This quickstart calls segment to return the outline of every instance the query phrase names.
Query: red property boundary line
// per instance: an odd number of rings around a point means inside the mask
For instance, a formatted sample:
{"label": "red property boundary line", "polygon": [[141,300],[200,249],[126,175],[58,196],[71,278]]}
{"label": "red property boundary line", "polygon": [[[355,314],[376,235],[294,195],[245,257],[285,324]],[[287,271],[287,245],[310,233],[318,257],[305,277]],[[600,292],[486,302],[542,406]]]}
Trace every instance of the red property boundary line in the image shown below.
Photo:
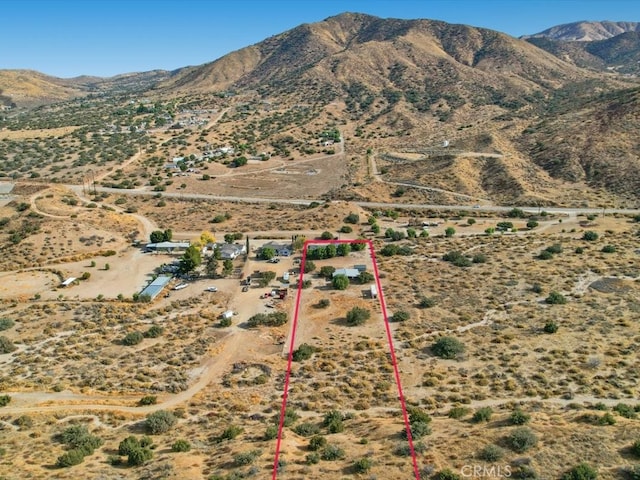
{"label": "red property boundary line", "polygon": [[378,297],[384,320],[387,338],[400,402],[412,460],[415,479],[420,480],[420,475],[410,427],[405,398],[402,389],[389,320],[383,293],[372,240],[308,240],[304,242],[295,307],[288,357],[284,389],[279,422],[276,449],[271,480],[277,479],[282,436],[289,388],[293,354],[299,317],[302,288],[308,245],[315,244],[365,243],[368,245],[374,271],[375,281],[378,293]]}

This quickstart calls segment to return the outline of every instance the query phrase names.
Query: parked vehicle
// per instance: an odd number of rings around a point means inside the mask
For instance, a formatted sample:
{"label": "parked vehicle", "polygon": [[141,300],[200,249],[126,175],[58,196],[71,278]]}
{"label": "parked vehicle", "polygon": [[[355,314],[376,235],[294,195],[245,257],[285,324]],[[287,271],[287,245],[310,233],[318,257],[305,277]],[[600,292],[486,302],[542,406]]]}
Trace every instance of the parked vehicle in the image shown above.
{"label": "parked vehicle", "polygon": [[217,292],[218,290],[218,288],[214,286],[210,286],[205,289],[205,291],[210,292]]}
{"label": "parked vehicle", "polygon": [[187,283],[181,283],[172,288],[174,289],[172,290],[180,290],[185,288],[189,286],[189,284]]}

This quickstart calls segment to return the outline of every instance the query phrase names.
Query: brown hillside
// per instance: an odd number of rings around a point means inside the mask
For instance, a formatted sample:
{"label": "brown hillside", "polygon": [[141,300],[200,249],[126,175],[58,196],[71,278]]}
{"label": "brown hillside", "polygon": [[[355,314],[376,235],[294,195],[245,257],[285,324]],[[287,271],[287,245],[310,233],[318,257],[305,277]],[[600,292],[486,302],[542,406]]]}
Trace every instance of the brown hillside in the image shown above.
{"label": "brown hillside", "polygon": [[296,91],[302,96],[312,90],[320,91],[322,86],[340,87],[353,82],[360,82],[376,93],[387,87],[424,89],[425,85],[445,84],[469,98],[477,93],[477,88],[507,88],[515,92],[559,86],[572,79],[584,77],[584,72],[525,42],[497,32],[461,25],[452,25],[440,21],[384,19],[358,14],[344,14],[313,24],[305,24],[257,44],[232,53],[214,62],[186,70],[162,86],[172,90],[209,91],[233,86],[269,90],[272,94],[285,91]]}
{"label": "brown hillside", "polygon": [[4,96],[9,97],[17,106],[30,106],[58,101],[66,100],[82,94],[81,90],[75,87],[65,84],[63,80],[58,78],[45,75],[38,72],[27,70],[0,70],[0,88]]}

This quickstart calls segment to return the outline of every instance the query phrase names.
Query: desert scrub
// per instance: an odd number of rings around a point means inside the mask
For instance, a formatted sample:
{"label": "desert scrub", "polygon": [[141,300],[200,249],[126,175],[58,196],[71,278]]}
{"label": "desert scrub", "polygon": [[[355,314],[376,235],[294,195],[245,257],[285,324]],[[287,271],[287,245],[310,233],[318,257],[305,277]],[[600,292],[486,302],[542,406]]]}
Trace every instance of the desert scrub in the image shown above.
{"label": "desert scrub", "polygon": [[165,410],[159,410],[148,415],[145,422],[145,428],[148,433],[153,434],[160,434],[168,431],[177,423],[177,419],[173,413]]}
{"label": "desert scrub", "polygon": [[454,359],[460,356],[464,352],[465,348],[461,342],[455,338],[446,336],[440,338],[433,344],[431,348],[434,354],[439,357],[446,359]]}
{"label": "desert scrub", "polygon": [[537,437],[533,431],[526,427],[521,427],[512,431],[508,436],[506,440],[507,443],[511,449],[518,453],[523,453],[536,445],[538,440]]}

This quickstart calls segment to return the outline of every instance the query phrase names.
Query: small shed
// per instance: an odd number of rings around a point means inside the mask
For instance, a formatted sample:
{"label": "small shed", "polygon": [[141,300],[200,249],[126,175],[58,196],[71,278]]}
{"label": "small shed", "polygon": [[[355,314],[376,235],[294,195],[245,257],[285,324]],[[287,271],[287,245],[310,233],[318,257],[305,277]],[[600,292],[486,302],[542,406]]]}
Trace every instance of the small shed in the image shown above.
{"label": "small shed", "polygon": [[232,318],[234,313],[232,310],[227,310],[221,314],[221,318],[226,320]]}
{"label": "small shed", "polygon": [[290,275],[288,271],[286,271],[285,273],[284,271],[283,277],[283,281],[286,283],[290,282],[289,281],[289,277]]}
{"label": "small shed", "polygon": [[64,288],[70,286],[74,282],[76,281],[76,277],[70,277],[68,278],[62,282],[60,286]]}
{"label": "small shed", "polygon": [[378,294],[376,285],[374,284],[373,283],[370,287],[370,291],[371,297],[372,299],[376,299]]}

